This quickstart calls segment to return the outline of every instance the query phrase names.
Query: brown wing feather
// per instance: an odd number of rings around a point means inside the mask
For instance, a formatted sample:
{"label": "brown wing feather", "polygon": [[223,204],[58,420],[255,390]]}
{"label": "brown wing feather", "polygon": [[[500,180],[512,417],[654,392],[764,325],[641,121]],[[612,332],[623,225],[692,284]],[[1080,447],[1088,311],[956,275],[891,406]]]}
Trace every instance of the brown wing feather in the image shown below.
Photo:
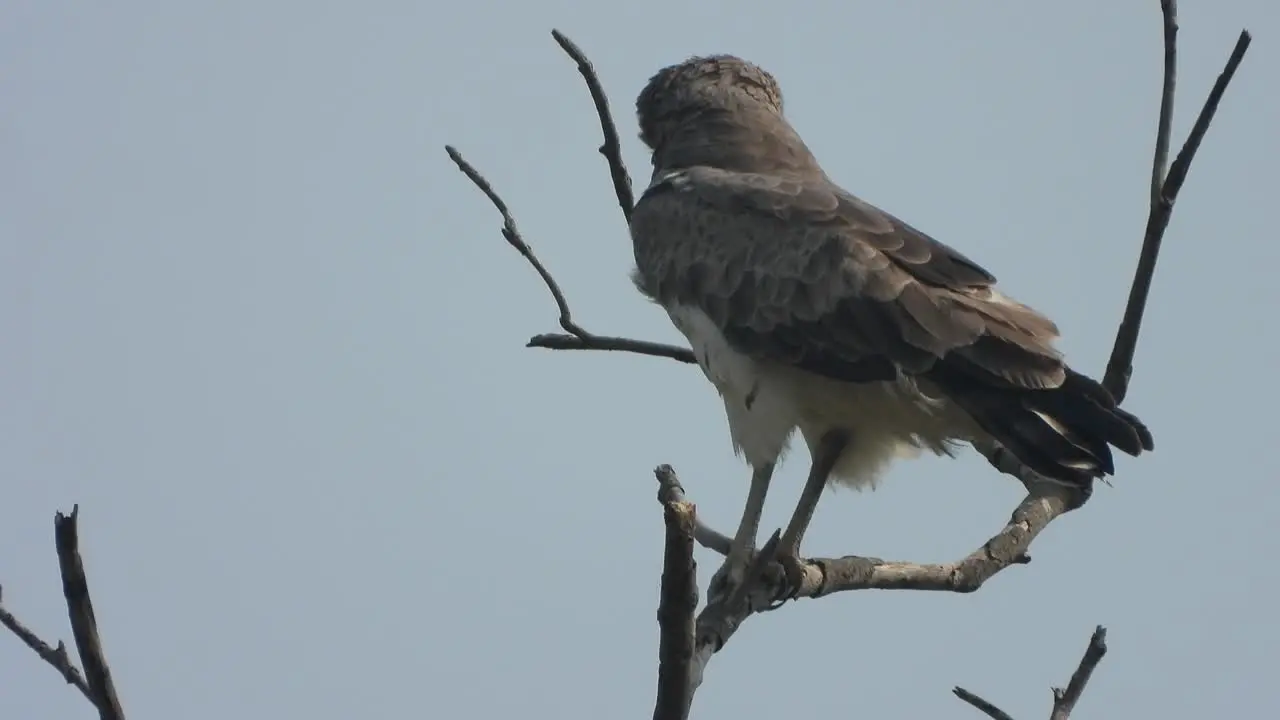
{"label": "brown wing feather", "polygon": [[697,305],[715,321],[731,344],[745,353],[847,382],[889,381],[902,374],[928,377],[1019,458],[1040,473],[1079,483],[1113,469],[1109,444],[1133,455],[1152,446],[1151,433],[1135,417],[1117,409],[1111,396],[1096,382],[1067,368],[1053,344],[1059,331],[1047,317],[996,292],[992,275],[957,251],[847,193],[823,177],[810,180],[696,167],[672,172],[645,192],[631,220],[639,288],[655,300]]}
{"label": "brown wing feather", "polygon": [[1025,306],[1003,299],[991,289],[995,277],[960,253],[830,184],[699,167],[685,170],[645,193],[633,219],[639,275],[652,298],[701,305],[743,351],[760,357],[780,359],[840,380],[892,379],[896,366],[909,374],[924,373],[949,352],[962,352],[981,368],[1013,385],[1036,388],[1055,386],[1063,381],[1062,363],[1051,344],[1058,331],[1051,321]]}

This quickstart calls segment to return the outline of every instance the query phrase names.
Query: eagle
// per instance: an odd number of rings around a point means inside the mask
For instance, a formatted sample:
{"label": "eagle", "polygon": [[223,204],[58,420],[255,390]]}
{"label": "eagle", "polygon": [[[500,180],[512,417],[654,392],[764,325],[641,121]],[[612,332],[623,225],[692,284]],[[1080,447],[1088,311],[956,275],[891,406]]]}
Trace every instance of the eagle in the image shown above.
{"label": "eagle", "polygon": [[652,153],[653,178],[636,205],[629,223],[635,262],[633,281],[642,294],[662,307],[689,343],[703,373],[722,397],[733,446],[752,468],[746,504],[724,565],[730,585],[744,583],[772,475],[797,429],[810,451],[811,466],[796,509],[781,535],[776,556],[794,580],[804,533],[827,483],[873,488],[893,461],[926,451],[952,457],[962,446],[1001,447],[1045,479],[1087,489],[1095,478],[1114,473],[1112,447],[1134,456],[1153,448],[1152,434],[1138,418],[1122,409],[1102,385],[1068,366],[1054,344],[1060,333],[1050,318],[998,291],[994,276],[968,257],[843,189],[832,180],[784,116],[780,84],[764,69],[733,55],[712,55],[665,67],[650,79],[635,102],[641,138]]}

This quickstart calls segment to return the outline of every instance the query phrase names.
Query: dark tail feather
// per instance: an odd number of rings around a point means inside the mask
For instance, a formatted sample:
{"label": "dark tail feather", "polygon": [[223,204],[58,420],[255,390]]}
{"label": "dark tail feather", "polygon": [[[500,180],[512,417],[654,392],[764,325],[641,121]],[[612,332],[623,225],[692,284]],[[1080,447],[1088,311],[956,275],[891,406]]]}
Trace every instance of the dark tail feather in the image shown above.
{"label": "dark tail feather", "polygon": [[1094,477],[1115,473],[1111,446],[1134,456],[1154,448],[1152,434],[1137,417],[1117,407],[1111,394],[1097,382],[1067,368],[1065,382],[1055,389],[1028,390],[974,383],[972,377],[966,382],[954,382],[958,376],[945,383],[949,395],[986,431],[1023,463],[1041,475],[1074,484],[1088,484]]}

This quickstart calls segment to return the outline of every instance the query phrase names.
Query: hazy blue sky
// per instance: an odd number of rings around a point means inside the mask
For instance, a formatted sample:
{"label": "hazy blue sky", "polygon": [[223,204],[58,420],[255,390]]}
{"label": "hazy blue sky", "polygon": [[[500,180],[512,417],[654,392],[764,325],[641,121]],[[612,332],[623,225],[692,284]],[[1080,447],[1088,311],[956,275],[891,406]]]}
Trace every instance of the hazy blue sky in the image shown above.
{"label": "hazy blue sky", "polygon": [[[0,573],[5,605],[50,639],[69,638],[52,541],[52,514],[79,502],[89,582],[121,699],[132,718],[648,717],[655,682],[661,519],[650,468],[672,462],[706,520],[728,531],[739,514],[749,471],[732,455],[718,397],[696,370],[662,359],[524,349],[528,336],[555,329],[555,309],[535,274],[500,238],[498,216],[444,155],[451,142],[489,176],[591,330],[675,342],[677,333],[630,285],[631,248],[597,147],[598,125],[580,76],[548,35],[557,26],[589,52],[611,94],[631,168],[642,186],[649,173],[632,114],[633,98],[654,70],[693,54],[732,52],[761,63],[782,81],[792,120],[838,182],[979,260],[1015,295],[1057,318],[1076,366],[1100,372],[1122,307],[1144,223],[1161,60],[1158,2],[861,2],[642,2],[71,2],[7,0],[0,9]],[[972,596],[877,592],[801,602],[749,623],[709,668],[696,716],[978,717],[948,693],[960,683],[1026,718],[1048,716],[1050,684],[1066,682],[1095,623],[1109,626],[1111,648],[1077,716],[1193,718],[1276,714],[1279,464],[1275,457],[1277,240],[1280,5],[1266,0],[1183,2],[1176,140],[1180,141],[1243,25],[1257,38],[1191,173],[1165,244],[1129,404],[1156,432],[1157,453],[1120,462],[1116,484],[1052,527],[1033,548],[1034,564],[1009,570]],[[827,495],[807,541],[808,551],[944,562],[967,554],[1001,526],[1023,490],[971,455],[897,465],[880,491]],[[15,639],[0,634],[0,718],[90,718],[88,704]],[[781,471],[765,517],[770,528],[786,520],[807,460],[801,451]],[[717,559],[699,554],[704,583]]]}

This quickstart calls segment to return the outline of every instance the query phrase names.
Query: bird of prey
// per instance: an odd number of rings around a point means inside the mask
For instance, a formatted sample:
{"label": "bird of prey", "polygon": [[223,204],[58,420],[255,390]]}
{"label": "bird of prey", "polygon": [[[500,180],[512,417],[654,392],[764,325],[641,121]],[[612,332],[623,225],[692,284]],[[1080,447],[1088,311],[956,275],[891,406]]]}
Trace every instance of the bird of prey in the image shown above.
{"label": "bird of prey", "polygon": [[798,504],[781,537],[777,556],[794,580],[803,536],[827,481],[871,488],[892,460],[926,450],[951,456],[962,444],[1003,448],[1044,478],[1083,487],[1114,470],[1111,446],[1133,456],[1154,448],[1151,433],[1136,417],[1122,410],[1100,384],[1068,367],[1054,345],[1059,331],[1049,318],[995,290],[995,277],[962,254],[834,184],[784,116],[781,90],[773,75],[733,55],[696,57],[657,72],[638,96],[637,111],[642,140],[652,150],[653,179],[636,206],[630,224],[636,267],[632,277],[641,293],[662,306],[690,344],[702,370],[722,397],[734,448],[753,467],[747,501],[725,565],[729,583],[741,583],[750,560],[771,475],[797,429],[810,449],[811,468]]}

